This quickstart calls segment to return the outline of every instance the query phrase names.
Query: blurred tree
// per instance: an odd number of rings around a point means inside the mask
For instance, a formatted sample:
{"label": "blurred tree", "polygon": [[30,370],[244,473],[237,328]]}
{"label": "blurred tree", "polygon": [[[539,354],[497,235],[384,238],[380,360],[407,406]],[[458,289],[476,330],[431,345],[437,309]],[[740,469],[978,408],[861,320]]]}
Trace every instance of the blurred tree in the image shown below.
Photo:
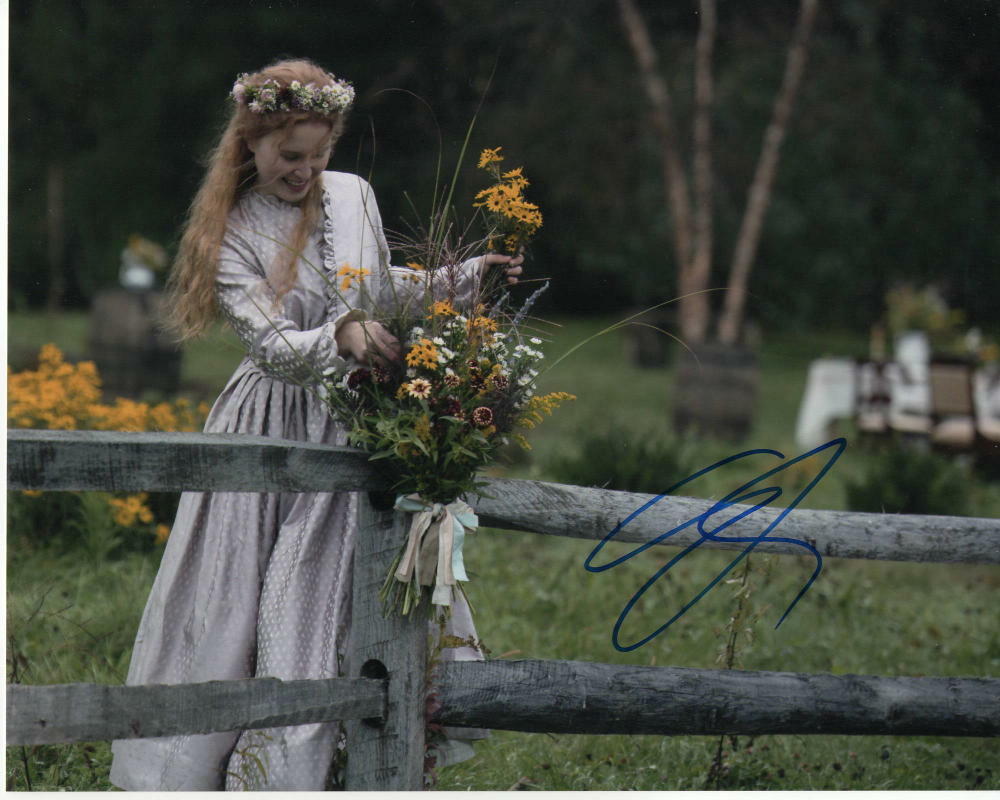
{"label": "blurred tree", "polygon": [[[693,127],[693,196],[677,141],[677,128],[669,86],[660,73],[657,54],[651,40],[647,24],[634,0],[618,0],[619,12],[653,111],[652,122],[662,149],[664,181],[672,224],[672,236],[678,273],[680,331],[684,339],[691,344],[701,343],[708,334],[710,307],[707,293],[712,270],[713,226],[712,110],[714,87],[712,64],[717,29],[715,0],[699,0],[699,29],[695,49],[695,103]],[[784,77],[775,98],[773,114],[766,130],[735,246],[718,336],[722,344],[734,344],[741,332],[750,268],[755,256],[776,173],[778,157],[803,72],[809,40],[818,7],[818,0],[802,0],[793,38],[789,47]]]}
{"label": "blurred tree", "polygon": [[[404,189],[426,210],[434,181],[440,130],[448,170],[467,125],[479,108],[473,147],[499,146],[532,177],[531,195],[546,211],[546,224],[534,248],[532,273],[556,279],[543,310],[606,311],[658,301],[678,294],[663,198],[659,145],[638,110],[646,105],[612,0],[388,0],[335,6],[316,0],[277,0],[261,3],[118,3],[111,0],[11,0],[10,9],[9,297],[12,305],[43,305],[51,295],[78,305],[116,276],[120,251],[128,235],[136,231],[166,244],[173,241],[202,170],[200,163],[223,119],[226,95],[235,75],[283,55],[306,55],[356,82],[360,95],[347,133],[335,153],[331,168],[372,173],[387,226],[402,227],[409,214]],[[985,0],[940,5],[932,0],[830,0],[817,24],[809,70],[762,231],[747,313],[769,325],[868,324],[880,311],[882,285],[899,277],[948,276],[949,300],[980,324],[991,322],[1000,299],[1000,242],[992,226],[1000,198],[1000,137],[996,137],[996,10]],[[793,0],[721,1],[714,59],[713,139],[727,146],[712,150],[713,286],[723,282],[718,265],[729,262],[782,64]],[[689,4],[643,4],[682,127],[694,117],[693,77],[698,20]],[[47,216],[50,164],[62,164],[64,246],[49,241]],[[478,189],[479,174],[463,172],[463,188]]]}

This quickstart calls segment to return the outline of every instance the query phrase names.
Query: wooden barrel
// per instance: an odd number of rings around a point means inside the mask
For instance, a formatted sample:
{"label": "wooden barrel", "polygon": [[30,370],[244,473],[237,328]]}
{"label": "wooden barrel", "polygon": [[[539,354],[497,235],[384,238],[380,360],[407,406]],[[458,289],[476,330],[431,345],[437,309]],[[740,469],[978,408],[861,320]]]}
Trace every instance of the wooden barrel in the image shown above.
{"label": "wooden barrel", "polygon": [[90,316],[89,351],[100,373],[105,396],[110,397],[120,396],[137,398],[150,391],[168,395],[176,393],[179,387],[182,351],[157,325],[162,302],[162,293],[154,290],[133,290],[116,288],[101,291],[94,298]]}
{"label": "wooden barrel", "polygon": [[677,431],[691,430],[703,436],[737,442],[749,436],[754,418],[759,372],[756,356],[752,351],[740,346],[729,346],[714,343],[692,346],[692,352],[679,347],[675,375],[673,421]]}

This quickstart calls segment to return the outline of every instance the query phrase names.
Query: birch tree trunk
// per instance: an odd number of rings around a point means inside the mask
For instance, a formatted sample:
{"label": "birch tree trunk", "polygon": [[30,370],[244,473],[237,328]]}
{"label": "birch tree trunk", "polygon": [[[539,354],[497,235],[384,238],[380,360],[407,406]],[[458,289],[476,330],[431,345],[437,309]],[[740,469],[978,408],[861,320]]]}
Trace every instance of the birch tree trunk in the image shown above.
{"label": "birch tree trunk", "polygon": [[708,288],[711,277],[713,249],[713,184],[711,116],[714,84],[712,69],[712,62],[716,31],[716,0],[700,0],[700,23],[695,55],[695,112],[693,128],[693,167],[695,208],[694,229],[694,249],[690,269],[690,291],[696,293],[682,298],[681,303],[687,305],[692,342],[701,343],[707,335],[710,317],[709,295],[704,291]]}
{"label": "birch tree trunk", "polygon": [[702,337],[708,326],[708,307],[706,302],[700,309],[690,300],[704,296],[692,293],[705,288],[694,283],[692,269],[692,244],[694,237],[689,198],[689,189],[684,167],[677,147],[671,97],[668,85],[659,71],[657,53],[652,44],[648,28],[634,0],[618,0],[620,18],[638,67],[643,88],[651,104],[653,126],[662,151],[663,178],[667,196],[678,279],[678,293],[683,299],[679,303],[679,322],[682,337],[688,341],[698,341],[699,332]]}
{"label": "birch tree trunk", "polygon": [[718,333],[720,342],[733,345],[739,336],[743,320],[749,276],[759,242],[764,217],[769,204],[781,147],[803,74],[808,51],[808,44],[818,8],[818,0],[801,0],[797,24],[788,52],[783,81],[776,98],[770,123],[765,133],[757,166],[750,189],[730,268],[730,274]]}
{"label": "birch tree trunk", "polygon": [[[711,278],[714,243],[713,217],[712,136],[711,115],[714,90],[712,62],[716,31],[716,0],[699,0],[700,23],[695,52],[695,109],[693,125],[693,169],[694,213],[691,209],[690,190],[677,144],[669,87],[658,68],[658,58],[645,21],[634,0],[617,0],[621,21],[638,67],[641,83],[652,107],[652,122],[663,153],[663,171],[677,264],[680,334],[688,344],[696,345],[706,341],[712,313],[707,292]],[[801,0],[796,26],[788,51],[784,76],[763,141],[733,255],[718,335],[722,344],[735,345],[742,327],[749,276],[756,252],[777,169],[779,154],[804,71],[809,41],[818,8],[818,0]]]}

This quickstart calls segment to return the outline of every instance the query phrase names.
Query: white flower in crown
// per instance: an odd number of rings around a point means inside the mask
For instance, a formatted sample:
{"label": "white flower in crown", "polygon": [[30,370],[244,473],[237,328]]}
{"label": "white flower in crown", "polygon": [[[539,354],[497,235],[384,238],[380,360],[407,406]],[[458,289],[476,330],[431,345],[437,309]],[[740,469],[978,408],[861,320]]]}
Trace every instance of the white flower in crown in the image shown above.
{"label": "white flower in crown", "polygon": [[303,86],[299,80],[292,81],[285,89],[276,79],[269,79],[259,86],[248,84],[249,76],[244,73],[239,76],[230,93],[235,102],[245,104],[252,113],[289,112],[295,110],[310,111],[327,115],[345,110],[354,102],[354,91],[350,84],[329,75],[331,83],[320,88],[311,82]]}

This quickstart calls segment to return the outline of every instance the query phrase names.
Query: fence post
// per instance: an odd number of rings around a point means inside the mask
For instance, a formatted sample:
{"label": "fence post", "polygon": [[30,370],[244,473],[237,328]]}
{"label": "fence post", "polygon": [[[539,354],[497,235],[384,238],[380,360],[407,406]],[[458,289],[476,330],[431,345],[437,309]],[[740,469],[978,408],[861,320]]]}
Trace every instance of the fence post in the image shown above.
{"label": "fence post", "polygon": [[360,493],[358,504],[358,532],[354,559],[352,623],[348,677],[389,678],[386,707],[382,720],[355,720],[346,722],[347,747],[346,789],[350,791],[375,790],[419,790],[423,788],[425,734],[427,621],[426,604],[422,604],[408,616],[383,617],[378,593],[390,566],[406,535],[406,514],[374,509],[367,493]]}

